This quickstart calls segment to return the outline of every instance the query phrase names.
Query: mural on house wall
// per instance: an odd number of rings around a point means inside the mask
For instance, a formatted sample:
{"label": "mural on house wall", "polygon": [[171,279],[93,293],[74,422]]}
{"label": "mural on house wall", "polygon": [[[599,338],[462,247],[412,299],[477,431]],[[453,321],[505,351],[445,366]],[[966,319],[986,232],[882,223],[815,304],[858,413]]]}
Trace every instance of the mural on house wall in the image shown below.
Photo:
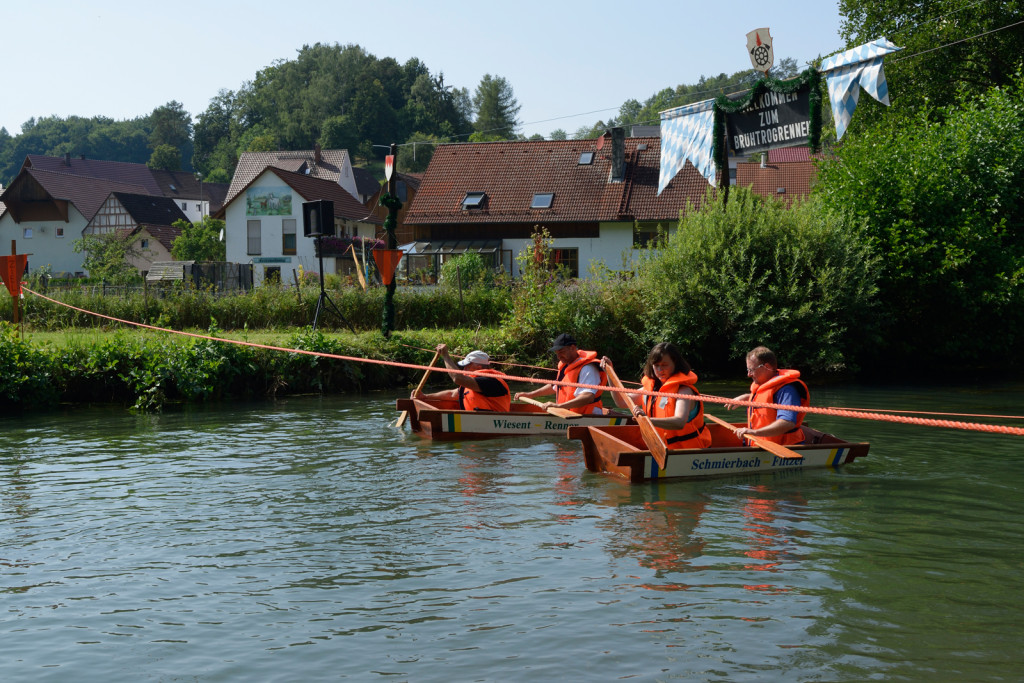
{"label": "mural on house wall", "polygon": [[246,190],[246,216],[253,216],[292,215],[292,190],[286,186],[274,187],[265,187],[251,188]]}

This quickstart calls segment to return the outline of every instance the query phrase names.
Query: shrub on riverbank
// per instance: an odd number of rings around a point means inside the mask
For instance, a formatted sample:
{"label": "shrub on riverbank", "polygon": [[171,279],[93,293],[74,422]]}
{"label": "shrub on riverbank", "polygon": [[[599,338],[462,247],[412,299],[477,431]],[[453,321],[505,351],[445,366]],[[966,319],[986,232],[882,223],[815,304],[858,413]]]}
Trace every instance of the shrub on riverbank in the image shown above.
{"label": "shrub on riverbank", "polygon": [[[312,323],[319,295],[319,287],[306,287],[298,290],[276,286],[262,286],[247,292],[220,294],[205,289],[173,287],[160,294],[136,290],[126,294],[105,294],[93,286],[46,294],[69,305],[115,318],[175,329],[197,328],[204,329],[213,321],[222,329],[301,328]],[[458,289],[442,288],[423,290],[399,288],[395,294],[396,328],[415,329],[428,327],[453,328],[476,324],[490,326],[497,324],[508,307],[508,291],[489,287],[464,288],[461,297]],[[386,289],[377,286],[365,292],[361,288],[337,286],[326,292],[345,318],[341,320],[329,307],[321,312],[317,327],[328,330],[354,329],[360,331],[380,330]],[[110,325],[109,321],[29,295],[21,303],[22,320],[33,328],[47,330]],[[11,299],[0,296],[0,317],[11,320]]]}
{"label": "shrub on riverbank", "polygon": [[[54,407],[59,401],[81,403],[121,403],[142,410],[154,410],[168,404],[269,397],[311,393],[350,393],[409,386],[422,376],[419,371],[378,363],[329,358],[236,344],[209,339],[181,337],[128,329],[86,340],[66,339],[64,344],[33,344],[19,338],[13,326],[0,322],[0,407],[11,409]],[[474,348],[501,347],[492,341],[494,330],[409,331],[386,338],[379,332],[326,334],[307,327],[293,333],[278,345],[283,348],[331,354],[353,358],[426,365],[433,356],[432,347],[441,337],[462,354]],[[439,383],[445,379],[440,371],[433,376]],[[207,336],[220,336],[219,330],[211,329]]]}

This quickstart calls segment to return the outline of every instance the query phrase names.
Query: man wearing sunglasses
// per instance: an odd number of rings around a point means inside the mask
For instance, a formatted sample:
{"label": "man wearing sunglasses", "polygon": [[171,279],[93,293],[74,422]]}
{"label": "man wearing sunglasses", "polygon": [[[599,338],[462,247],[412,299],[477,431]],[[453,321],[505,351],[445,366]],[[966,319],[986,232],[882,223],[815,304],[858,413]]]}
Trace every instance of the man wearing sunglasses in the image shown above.
{"label": "man wearing sunglasses", "polygon": [[[752,380],[750,392],[737,396],[735,400],[777,404],[782,406],[805,407],[809,405],[809,392],[805,383],[801,380],[799,371],[790,369],[779,369],[775,354],[768,347],[758,346],[746,355],[747,374]],[[736,435],[742,438],[744,434],[757,436],[782,445],[792,445],[804,442],[804,434],[801,426],[806,412],[782,408],[748,407],[748,426],[736,430]],[[730,409],[736,406],[726,405]]]}

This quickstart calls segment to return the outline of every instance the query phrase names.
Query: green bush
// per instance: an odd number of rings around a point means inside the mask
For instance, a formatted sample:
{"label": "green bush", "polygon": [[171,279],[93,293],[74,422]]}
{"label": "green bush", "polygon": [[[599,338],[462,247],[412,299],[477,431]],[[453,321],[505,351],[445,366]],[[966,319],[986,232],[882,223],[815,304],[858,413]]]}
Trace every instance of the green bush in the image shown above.
{"label": "green bush", "polygon": [[958,105],[924,112],[888,112],[866,131],[844,142],[836,160],[823,166],[815,194],[825,205],[854,216],[866,226],[866,238],[882,259],[878,284],[883,336],[873,361],[904,370],[908,365],[1020,364],[1018,339],[1024,331],[1024,143],[1024,82],[1018,74],[1016,87],[991,91],[981,98],[964,98]]}
{"label": "green bush", "polygon": [[739,365],[746,352],[761,343],[774,348],[784,361],[810,371],[835,372],[852,369],[858,351],[873,338],[872,299],[875,293],[873,266],[876,261],[862,239],[860,230],[850,219],[812,204],[797,204],[789,209],[775,200],[765,200],[743,188],[731,188],[727,203],[720,194],[698,211],[688,212],[663,249],[641,259],[638,276],[641,289],[640,309],[647,312],[644,333],[648,342],[673,341],[694,365],[721,371]]}
{"label": "green bush", "polygon": [[460,286],[464,290],[472,289],[478,287],[487,287],[492,285],[494,281],[494,274],[492,269],[487,266],[478,252],[466,252],[446,260],[442,263],[440,285],[445,288],[458,290]]}
{"label": "green bush", "polygon": [[7,409],[43,406],[54,402],[58,391],[55,378],[57,368],[50,355],[33,347],[20,339],[16,329],[6,322],[0,322],[0,405]]}

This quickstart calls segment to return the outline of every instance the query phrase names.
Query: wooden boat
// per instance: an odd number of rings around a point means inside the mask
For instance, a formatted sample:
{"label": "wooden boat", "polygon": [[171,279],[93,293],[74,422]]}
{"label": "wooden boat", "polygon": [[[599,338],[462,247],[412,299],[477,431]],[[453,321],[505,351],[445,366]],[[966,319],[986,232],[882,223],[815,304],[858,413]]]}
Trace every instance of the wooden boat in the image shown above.
{"label": "wooden boat", "polygon": [[832,435],[803,426],[808,443],[786,447],[802,456],[798,458],[781,458],[759,448],[744,446],[730,429],[716,424],[708,424],[712,434],[712,448],[667,450],[665,468],[660,468],[645,443],[638,426],[569,426],[568,437],[582,442],[586,467],[593,472],[612,474],[634,482],[678,478],[703,478],[741,474],[797,471],[810,468],[838,467],[868,454],[869,443],[849,443]]}
{"label": "wooden boat", "polygon": [[407,411],[412,431],[435,440],[473,440],[519,436],[549,435],[565,439],[567,430],[571,425],[590,426],[627,426],[635,423],[631,417],[621,414],[580,416],[576,418],[567,419],[549,414],[542,408],[527,404],[513,403],[511,412],[479,412],[459,410],[457,400],[419,399],[400,399],[395,403],[398,411]]}

